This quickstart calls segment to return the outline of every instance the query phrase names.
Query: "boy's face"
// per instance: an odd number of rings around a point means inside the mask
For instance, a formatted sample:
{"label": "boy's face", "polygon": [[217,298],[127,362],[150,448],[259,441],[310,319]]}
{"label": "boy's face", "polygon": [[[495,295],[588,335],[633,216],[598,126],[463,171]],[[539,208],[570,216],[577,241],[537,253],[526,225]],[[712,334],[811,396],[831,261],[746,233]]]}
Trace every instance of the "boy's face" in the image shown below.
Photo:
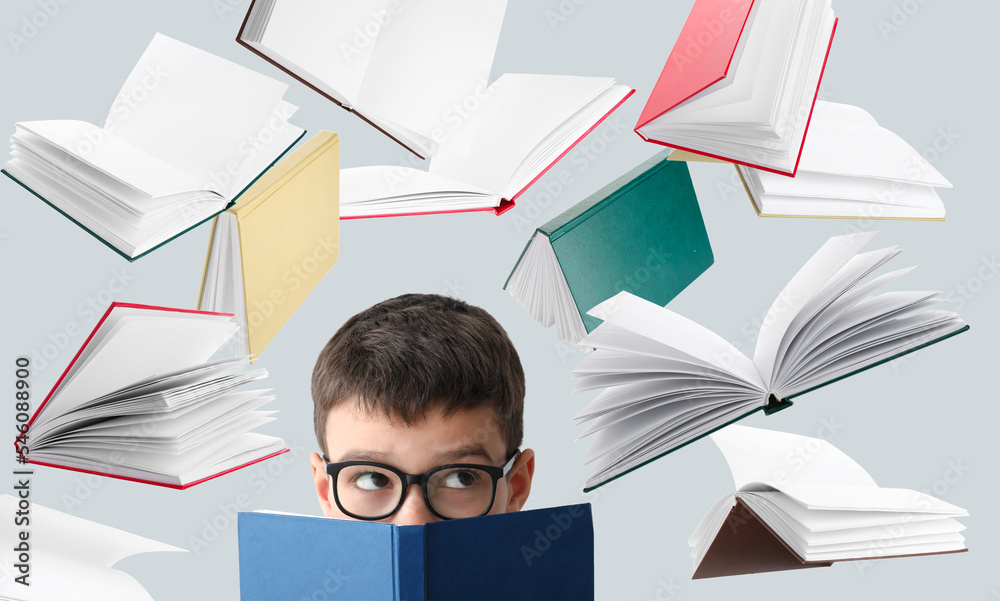
{"label": "boy's face", "polygon": [[[428,412],[426,418],[410,425],[359,409],[353,399],[346,399],[328,411],[325,430],[328,458],[333,463],[348,461],[365,461],[392,466],[407,474],[422,474],[438,466],[461,463],[502,467],[510,457],[505,456],[506,442],[490,407],[484,407],[459,411],[446,417],[437,409]],[[534,452],[527,448],[518,457],[508,475],[497,482],[495,499],[490,514],[520,511],[528,497],[534,466]],[[414,525],[441,520],[427,506],[419,485],[411,485],[406,490],[403,503],[396,513],[380,521],[402,525]],[[327,517],[350,519],[337,505],[323,459],[316,452],[311,457],[314,481],[321,508]]]}

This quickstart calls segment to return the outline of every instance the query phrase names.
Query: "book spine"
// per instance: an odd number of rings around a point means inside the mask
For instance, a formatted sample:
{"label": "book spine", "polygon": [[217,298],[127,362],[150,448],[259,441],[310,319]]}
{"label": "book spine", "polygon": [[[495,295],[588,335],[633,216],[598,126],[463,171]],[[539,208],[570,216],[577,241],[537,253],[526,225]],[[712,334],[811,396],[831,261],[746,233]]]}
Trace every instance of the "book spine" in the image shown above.
{"label": "book spine", "polygon": [[396,590],[399,601],[422,601],[426,598],[425,573],[425,553],[424,526],[399,526],[394,529],[396,546],[394,557],[396,564]]}

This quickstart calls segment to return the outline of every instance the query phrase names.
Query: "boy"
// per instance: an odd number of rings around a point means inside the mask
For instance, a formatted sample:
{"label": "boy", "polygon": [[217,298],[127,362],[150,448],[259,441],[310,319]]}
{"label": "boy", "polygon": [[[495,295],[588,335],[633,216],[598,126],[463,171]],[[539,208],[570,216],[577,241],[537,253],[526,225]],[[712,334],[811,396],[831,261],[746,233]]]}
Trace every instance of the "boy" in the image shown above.
{"label": "boy", "polygon": [[314,483],[325,516],[412,525],[439,520],[520,511],[529,495],[534,468],[534,453],[531,449],[519,450],[523,433],[524,374],[516,350],[500,325],[485,311],[458,300],[437,295],[407,294],[378,304],[352,317],[338,330],[319,355],[312,377],[315,431],[323,455],[311,454]]}

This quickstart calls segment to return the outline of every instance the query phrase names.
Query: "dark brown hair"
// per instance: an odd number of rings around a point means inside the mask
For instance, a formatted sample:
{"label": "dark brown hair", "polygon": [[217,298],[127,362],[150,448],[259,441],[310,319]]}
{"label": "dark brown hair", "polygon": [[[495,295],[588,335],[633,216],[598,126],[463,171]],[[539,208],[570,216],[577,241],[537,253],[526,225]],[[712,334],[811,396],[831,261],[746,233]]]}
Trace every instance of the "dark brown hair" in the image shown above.
{"label": "dark brown hair", "polygon": [[355,397],[360,409],[411,425],[424,418],[429,408],[441,409],[446,416],[461,410],[487,406],[491,408],[507,446],[507,458],[521,445],[523,430],[524,372],[517,353],[502,326],[484,310],[459,300],[438,295],[406,294],[377,304],[349,319],[334,335],[320,353],[313,371],[311,389],[314,405],[314,428],[320,448],[326,453],[325,426],[329,408],[350,397]]}

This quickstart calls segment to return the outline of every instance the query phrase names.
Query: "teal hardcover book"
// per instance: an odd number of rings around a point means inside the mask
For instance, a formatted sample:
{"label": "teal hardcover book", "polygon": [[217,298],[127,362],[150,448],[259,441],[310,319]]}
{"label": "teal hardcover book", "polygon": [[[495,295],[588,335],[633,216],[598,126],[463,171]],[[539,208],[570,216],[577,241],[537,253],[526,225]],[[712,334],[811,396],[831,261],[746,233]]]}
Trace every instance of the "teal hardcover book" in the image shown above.
{"label": "teal hardcover book", "polygon": [[668,152],[662,152],[643,163],[539,228],[529,241],[504,286],[546,328],[556,324],[558,337],[574,345],[601,322],[587,313],[590,309],[624,290],[659,305],[666,305],[709,267],[715,260],[686,163],[667,161]]}

